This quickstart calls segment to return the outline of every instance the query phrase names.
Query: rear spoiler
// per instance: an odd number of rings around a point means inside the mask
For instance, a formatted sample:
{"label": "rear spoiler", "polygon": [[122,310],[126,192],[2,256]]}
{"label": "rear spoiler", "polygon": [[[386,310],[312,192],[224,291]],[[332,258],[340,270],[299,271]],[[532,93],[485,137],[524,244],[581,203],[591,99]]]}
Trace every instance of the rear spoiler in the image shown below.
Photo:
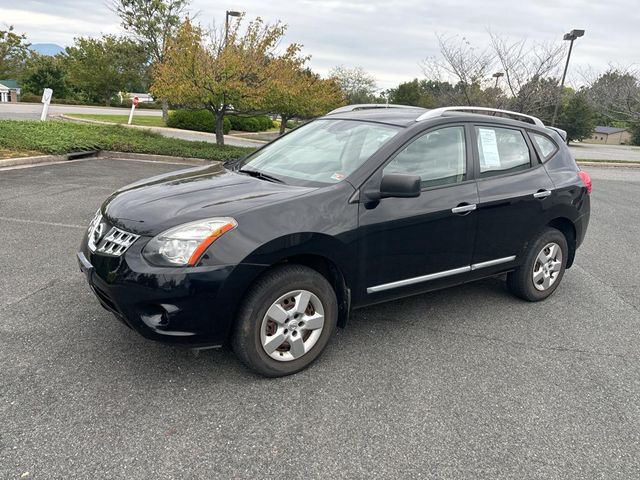
{"label": "rear spoiler", "polygon": [[560,136],[565,143],[567,142],[567,132],[564,130],[554,127],[550,126],[546,126],[546,128],[555,132]]}

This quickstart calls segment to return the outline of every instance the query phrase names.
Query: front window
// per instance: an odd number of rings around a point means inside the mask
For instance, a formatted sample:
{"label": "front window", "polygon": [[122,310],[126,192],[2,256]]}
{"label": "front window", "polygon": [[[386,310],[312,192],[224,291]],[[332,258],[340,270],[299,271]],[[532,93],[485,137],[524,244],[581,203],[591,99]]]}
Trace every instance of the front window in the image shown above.
{"label": "front window", "polygon": [[349,175],[390,139],[400,131],[399,127],[389,125],[349,120],[317,120],[295,130],[286,136],[256,152],[241,162],[240,172],[261,174],[268,178],[287,183],[303,185],[330,184],[339,182]]}

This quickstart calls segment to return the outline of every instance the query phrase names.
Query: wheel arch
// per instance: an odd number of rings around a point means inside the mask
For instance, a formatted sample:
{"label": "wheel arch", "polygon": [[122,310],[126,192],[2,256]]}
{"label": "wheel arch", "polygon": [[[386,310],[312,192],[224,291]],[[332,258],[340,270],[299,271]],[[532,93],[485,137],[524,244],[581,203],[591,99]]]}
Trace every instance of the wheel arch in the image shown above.
{"label": "wheel arch", "polygon": [[557,217],[550,221],[547,225],[560,231],[566,238],[569,251],[566,267],[567,269],[571,267],[574,261],[577,247],[576,246],[576,229],[574,223],[566,217]]}

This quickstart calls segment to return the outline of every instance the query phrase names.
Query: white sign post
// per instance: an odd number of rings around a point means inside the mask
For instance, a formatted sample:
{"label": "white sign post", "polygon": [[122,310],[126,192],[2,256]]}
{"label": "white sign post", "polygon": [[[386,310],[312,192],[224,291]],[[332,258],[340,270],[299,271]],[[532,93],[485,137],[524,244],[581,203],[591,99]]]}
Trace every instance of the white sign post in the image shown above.
{"label": "white sign post", "polygon": [[40,121],[45,121],[47,118],[48,110],[50,102],[51,102],[53,90],[49,88],[45,88],[43,92],[42,98],[41,101],[43,104],[43,108]]}
{"label": "white sign post", "polygon": [[132,123],[134,111],[137,105],[138,105],[139,99],[137,96],[134,96],[132,100],[132,104],[130,113],[128,121],[128,125],[131,125]]}

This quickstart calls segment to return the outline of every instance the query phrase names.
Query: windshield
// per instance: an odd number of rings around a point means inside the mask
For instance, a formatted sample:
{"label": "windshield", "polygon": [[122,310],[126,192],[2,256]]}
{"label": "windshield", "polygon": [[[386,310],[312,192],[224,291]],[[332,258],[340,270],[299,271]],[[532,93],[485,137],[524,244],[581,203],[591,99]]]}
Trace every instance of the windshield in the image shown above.
{"label": "windshield", "polygon": [[344,179],[374,153],[387,141],[399,132],[400,128],[388,125],[348,120],[317,120],[300,127],[282,138],[251,155],[241,162],[240,171],[263,174],[265,178],[270,178],[293,184],[327,184],[336,183]]}

